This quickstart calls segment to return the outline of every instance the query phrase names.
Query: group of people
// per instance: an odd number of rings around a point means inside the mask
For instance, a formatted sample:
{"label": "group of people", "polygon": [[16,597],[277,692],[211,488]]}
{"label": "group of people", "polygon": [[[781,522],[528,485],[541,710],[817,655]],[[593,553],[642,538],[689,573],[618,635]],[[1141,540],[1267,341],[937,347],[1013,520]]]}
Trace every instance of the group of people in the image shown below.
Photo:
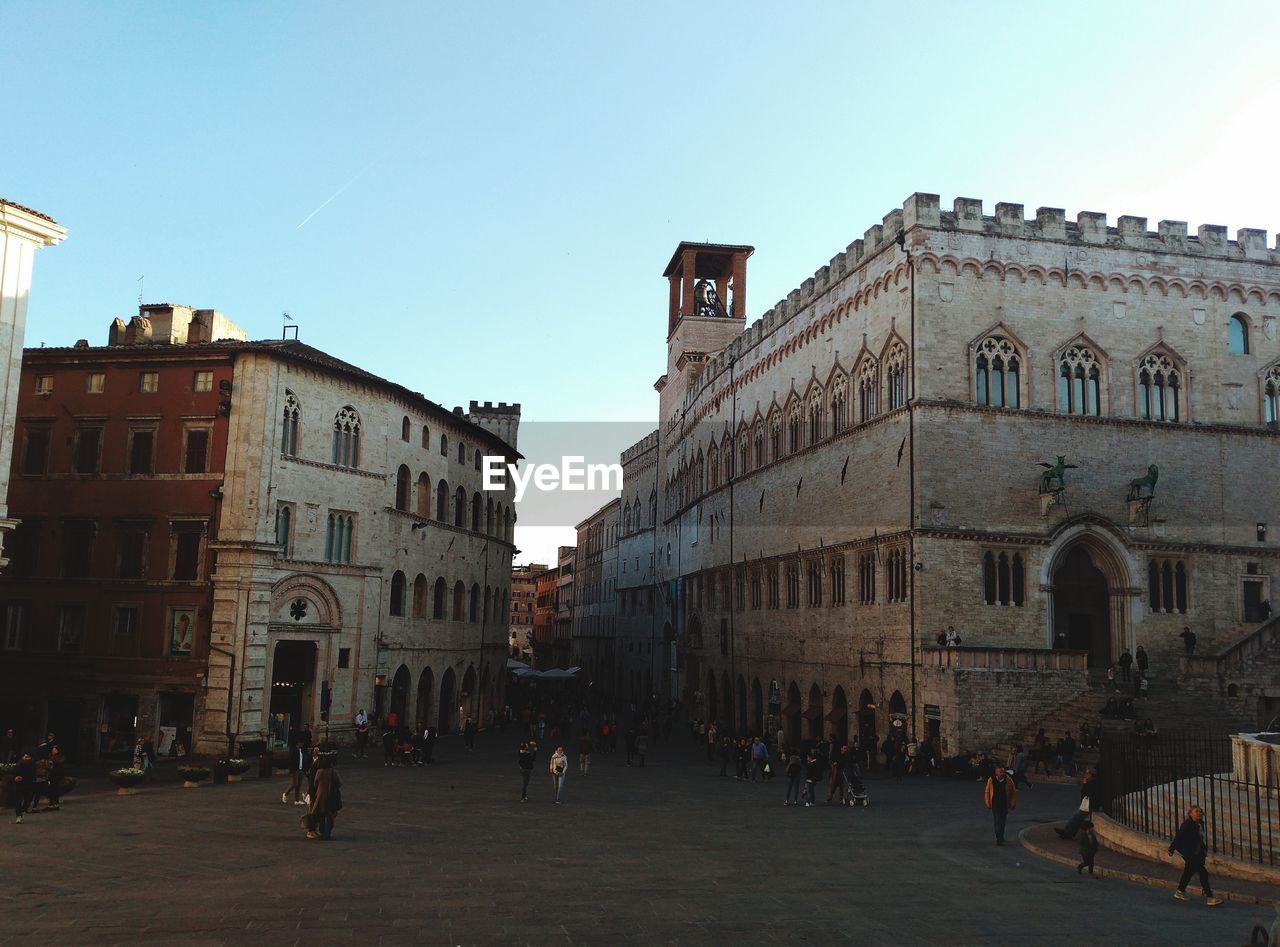
{"label": "group of people", "polygon": [[303,737],[296,736],[288,755],[288,769],[291,780],[290,785],[281,795],[281,804],[288,804],[288,797],[292,793],[295,805],[307,806],[307,811],[302,821],[308,839],[330,840],[336,816],[342,807],[341,780],[335,765],[337,750],[306,745]]}
{"label": "group of people", "polygon": [[[400,721],[396,712],[391,710],[384,721],[381,734],[384,766],[412,766],[427,765],[434,762],[434,750],[437,738],[437,729],[433,726],[421,723],[411,730],[407,724]],[[360,741],[361,717],[365,717],[364,726],[367,732],[368,722],[362,709],[356,718],[357,746],[356,756],[366,756],[367,737]],[[468,748],[474,748],[474,732],[468,738]],[[468,716],[466,720],[468,725],[474,727],[473,719]]]}
{"label": "group of people", "polygon": [[936,642],[939,647],[959,647],[962,643],[962,639],[953,625],[945,629],[940,629],[936,637]]}
{"label": "group of people", "polygon": [[65,759],[53,733],[49,733],[33,753],[21,750],[13,729],[7,729],[0,747],[0,763],[6,764],[7,771],[0,784],[14,810],[16,824],[23,824],[25,814],[40,812],[39,803],[42,797],[47,801],[43,811],[59,811],[61,798],[66,789]]}
{"label": "group of people", "polygon": [[1150,662],[1149,656],[1143,646],[1139,645],[1135,656],[1126,648],[1116,663],[1108,667],[1107,674],[1108,685],[1114,687],[1116,683],[1117,668],[1121,682],[1132,682],[1134,697],[1146,696],[1148,689],[1148,681]]}

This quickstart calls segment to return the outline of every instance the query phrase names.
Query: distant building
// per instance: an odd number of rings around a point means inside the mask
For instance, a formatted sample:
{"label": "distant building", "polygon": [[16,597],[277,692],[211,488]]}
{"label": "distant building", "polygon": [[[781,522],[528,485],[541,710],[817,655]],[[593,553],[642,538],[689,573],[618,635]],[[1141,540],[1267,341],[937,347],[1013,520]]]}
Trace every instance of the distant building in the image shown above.
{"label": "distant building", "polygon": [[511,574],[511,597],[508,624],[508,640],[512,656],[525,661],[531,660],[534,655],[535,642],[533,633],[534,623],[534,609],[536,594],[535,576],[547,569],[547,564],[533,563],[513,566]]}
{"label": "distant building", "polygon": [[575,603],[575,573],[576,549],[572,546],[560,546],[557,555],[556,604],[555,628],[552,646],[552,663],[554,667],[566,668],[570,666],[573,630],[573,619]]}
{"label": "distant building", "polygon": [[575,598],[573,618],[573,661],[584,669],[580,678],[597,698],[614,697],[617,692],[616,642],[618,553],[617,539],[621,503],[616,499],[606,504],[577,526],[577,543],[575,563]]}
{"label": "distant building", "polygon": [[511,492],[483,493],[480,457],[493,452],[514,462],[519,406],[476,404],[451,410],[296,340],[249,342],[235,325],[211,310],[145,305],[129,324],[117,319],[107,348],[28,349],[24,362],[16,475],[20,482],[20,577],[0,577],[0,595],[13,622],[0,672],[0,715],[21,725],[25,739],[47,727],[75,734],[79,756],[123,752],[135,732],[155,737],[171,726],[202,752],[225,752],[229,740],[285,740],[289,730],[308,722],[319,735],[344,736],[357,709],[435,724],[447,733],[467,712],[482,718],[503,687],[514,518]]}
{"label": "distant building", "polygon": [[538,660],[536,666],[540,669],[546,669],[553,666],[550,662],[555,657],[554,638],[558,596],[557,585],[559,574],[558,568],[553,566],[536,572],[534,578],[535,591],[532,639]]}

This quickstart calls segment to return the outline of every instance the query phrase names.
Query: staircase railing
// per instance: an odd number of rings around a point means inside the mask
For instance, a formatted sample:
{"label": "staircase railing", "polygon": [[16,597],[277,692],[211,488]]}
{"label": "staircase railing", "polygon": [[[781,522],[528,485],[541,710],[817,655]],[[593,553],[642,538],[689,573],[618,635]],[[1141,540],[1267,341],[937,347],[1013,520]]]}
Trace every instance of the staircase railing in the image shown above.
{"label": "staircase railing", "polygon": [[1248,634],[1214,654],[1183,656],[1180,660],[1180,669],[1183,675],[1210,675],[1219,676],[1230,671],[1238,670],[1255,657],[1271,648],[1280,637],[1280,614],[1264,622]]}
{"label": "staircase railing", "polygon": [[1087,669],[1088,652],[1081,650],[1060,650],[1017,648],[969,647],[964,646],[950,647],[924,646],[922,650],[922,665],[927,668],[1031,669],[1038,670],[1068,670],[1083,671]]}

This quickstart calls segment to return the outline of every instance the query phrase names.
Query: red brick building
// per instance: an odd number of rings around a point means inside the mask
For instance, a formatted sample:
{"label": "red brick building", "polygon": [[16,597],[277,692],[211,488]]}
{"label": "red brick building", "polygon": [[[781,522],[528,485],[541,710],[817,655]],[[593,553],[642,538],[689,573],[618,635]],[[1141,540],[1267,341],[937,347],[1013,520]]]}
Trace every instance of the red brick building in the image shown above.
{"label": "red brick building", "polygon": [[[27,349],[23,359],[9,500],[12,518],[21,521],[9,542],[10,567],[0,578],[0,725],[17,727],[25,744],[52,730],[69,757],[82,760],[127,753],[136,733],[168,738],[187,740],[207,669],[212,565],[208,542],[216,534],[231,396],[234,343],[197,345],[145,344],[103,349],[86,347]],[[220,316],[210,311],[185,312],[192,334],[210,333]],[[158,333],[173,322],[173,307],[144,307]]]}

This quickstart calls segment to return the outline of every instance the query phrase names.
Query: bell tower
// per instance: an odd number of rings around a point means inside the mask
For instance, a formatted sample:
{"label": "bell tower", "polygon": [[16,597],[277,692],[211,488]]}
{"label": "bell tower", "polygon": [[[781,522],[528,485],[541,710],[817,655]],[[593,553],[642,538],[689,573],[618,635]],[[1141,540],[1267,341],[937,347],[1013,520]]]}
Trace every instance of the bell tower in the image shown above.
{"label": "bell tower", "polygon": [[700,376],[703,364],[743,331],[746,320],[746,261],[755,250],[751,246],[680,242],[663,274],[669,282],[668,345],[667,371],[654,387],[660,392],[661,417],[665,420],[681,405],[690,386]]}

